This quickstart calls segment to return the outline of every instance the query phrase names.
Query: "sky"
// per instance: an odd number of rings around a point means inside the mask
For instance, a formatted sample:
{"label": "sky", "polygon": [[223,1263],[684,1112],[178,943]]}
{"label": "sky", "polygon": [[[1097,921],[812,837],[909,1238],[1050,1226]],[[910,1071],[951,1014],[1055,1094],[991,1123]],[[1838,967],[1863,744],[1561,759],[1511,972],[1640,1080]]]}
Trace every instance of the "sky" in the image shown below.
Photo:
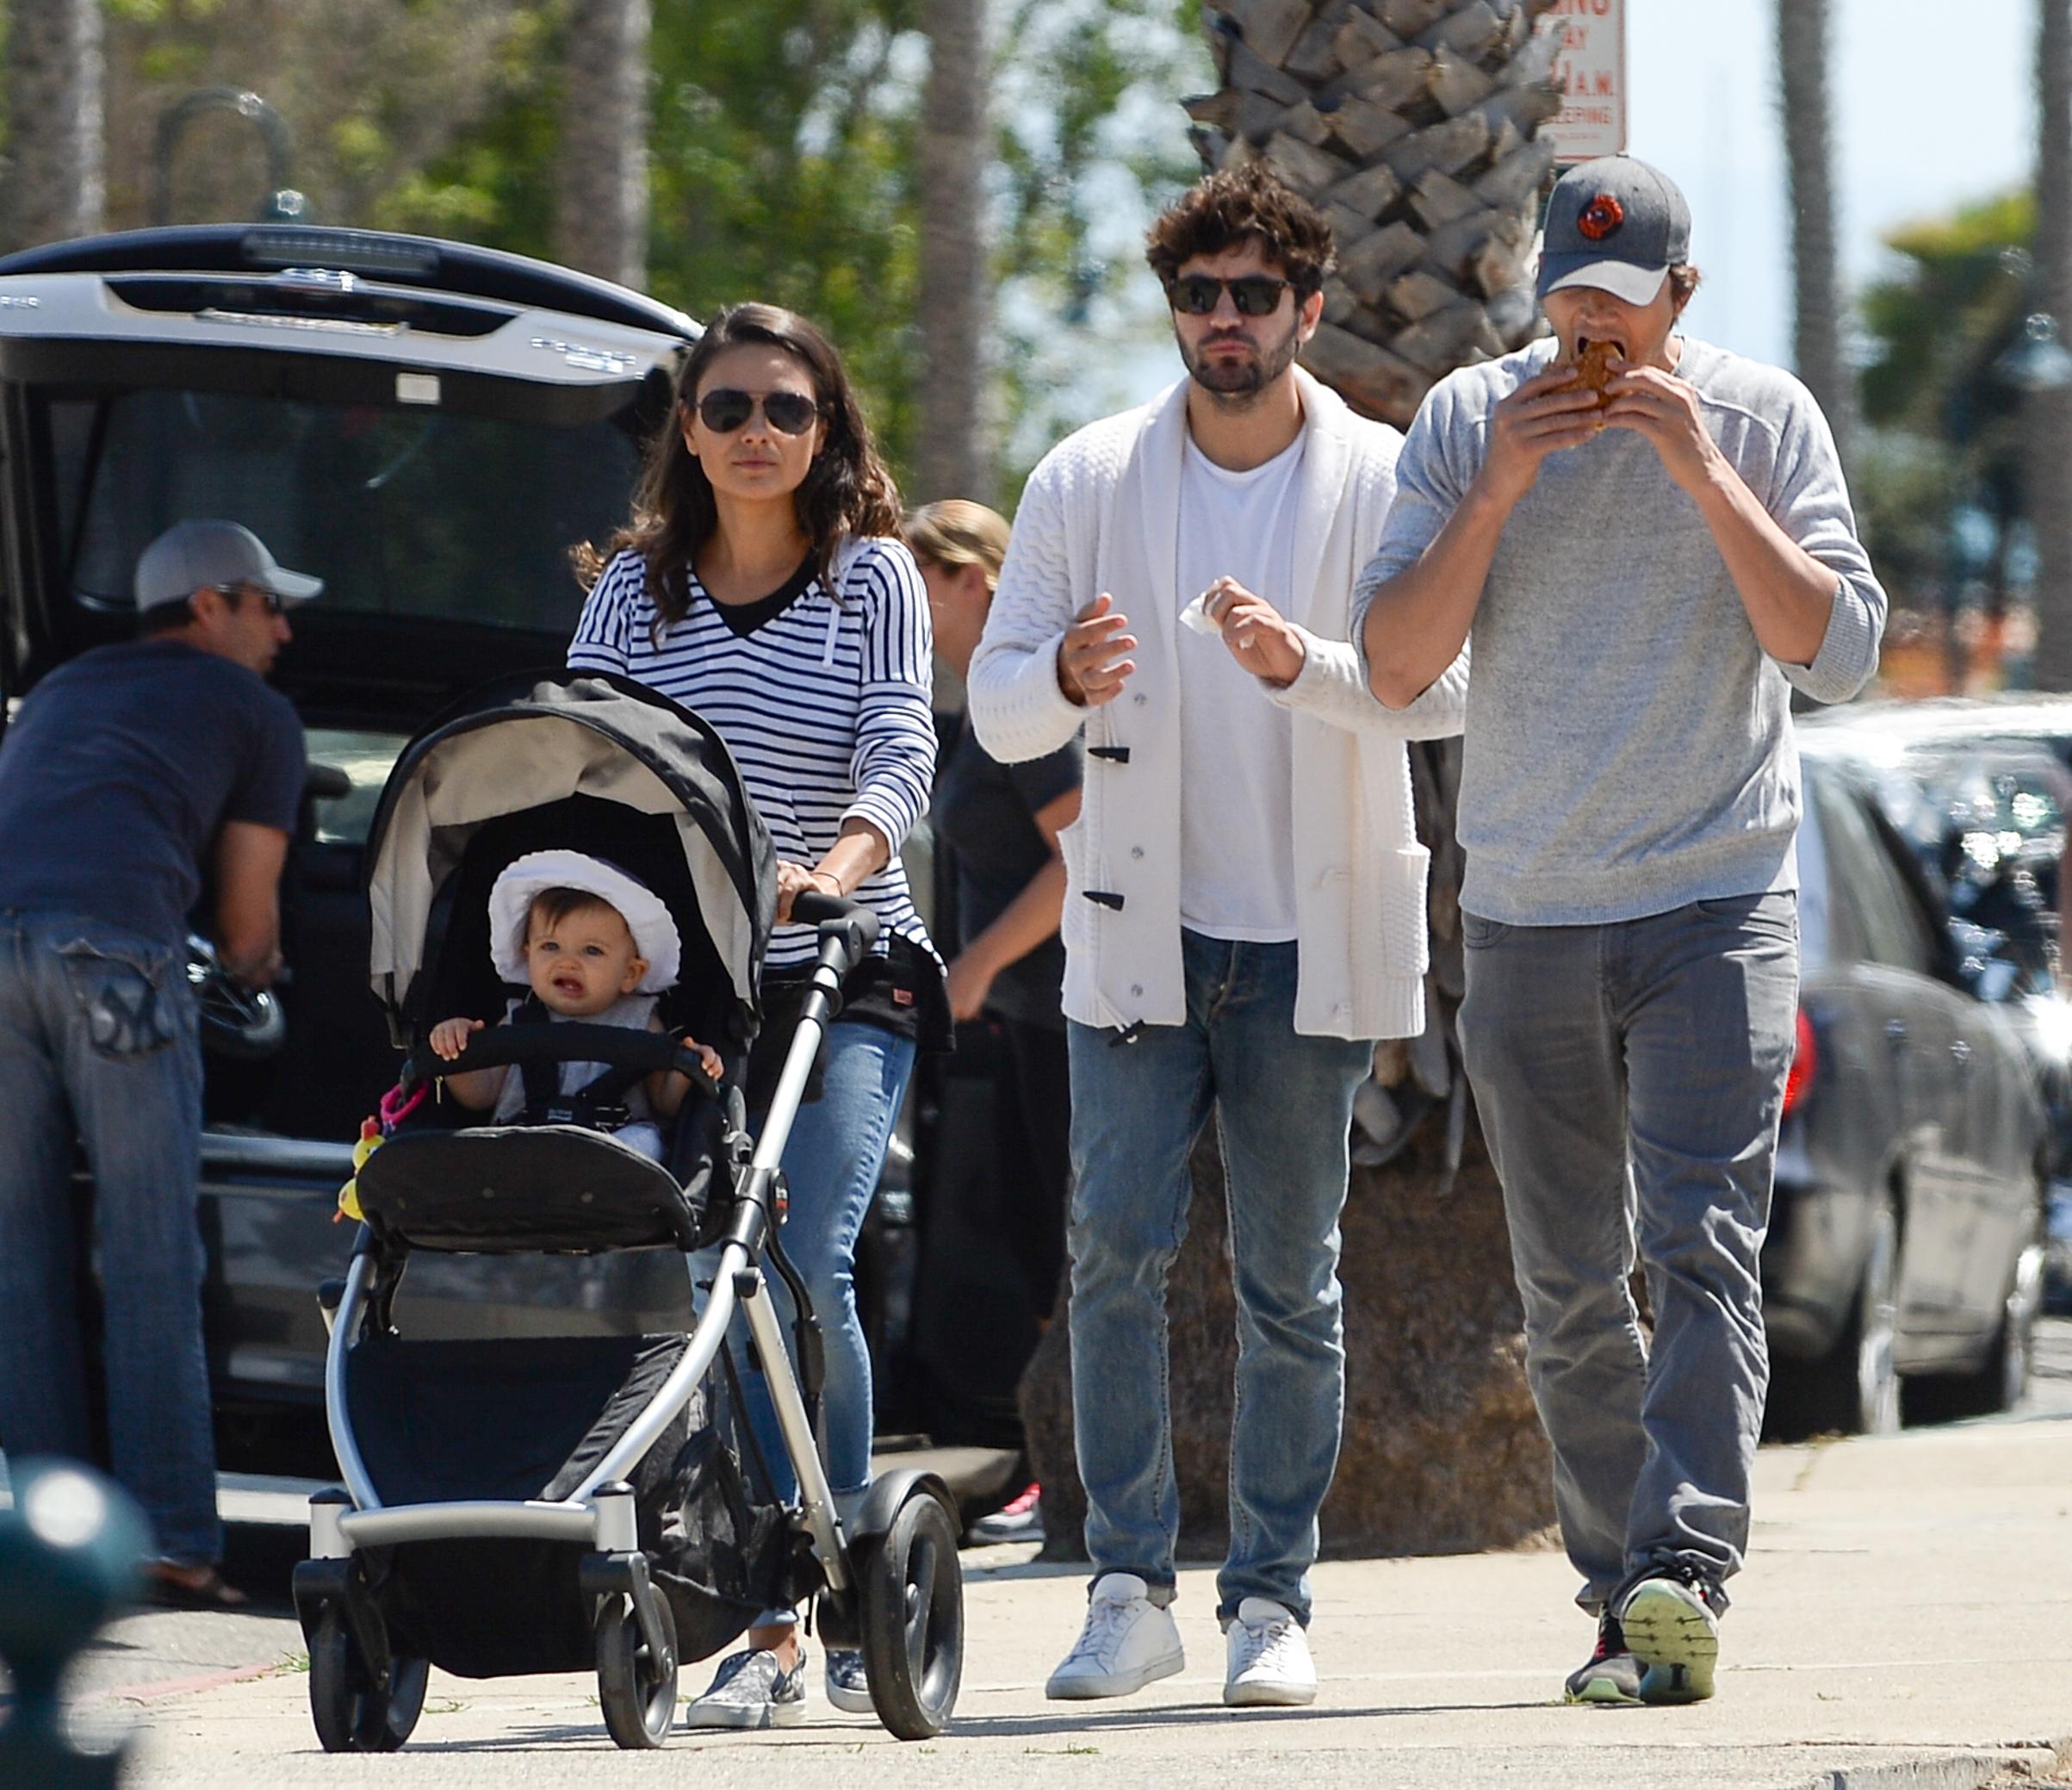
{"label": "sky", "polygon": [[[1881,239],[1897,226],[2026,183],[2032,168],[2035,115],[2033,82],[2034,0],[1835,0],[1830,86],[1843,281],[1852,293],[1877,277],[1888,255]],[[1683,188],[1694,212],[1693,256],[1706,280],[1686,319],[1691,333],[1759,358],[1790,365],[1791,328],[1785,178],[1779,124],[1772,0],[1715,7],[1690,0],[1628,0],[1628,152],[1659,165]]]}
{"label": "sky", "polygon": [[[1831,0],[1834,22],[1829,85],[1843,281],[1851,294],[1876,278],[1890,258],[1881,239],[1895,227],[2025,183],[2033,166],[2035,0]],[[1772,0],[1627,0],[1628,152],[1660,165],[1683,189],[1694,213],[1692,255],[1705,281],[1685,318],[1691,333],[1759,359],[1791,365],[1789,244]],[[1139,402],[1178,375],[1176,356],[1167,349],[1132,357],[1118,397]],[[1144,308],[1156,308],[1157,290],[1147,284]]]}

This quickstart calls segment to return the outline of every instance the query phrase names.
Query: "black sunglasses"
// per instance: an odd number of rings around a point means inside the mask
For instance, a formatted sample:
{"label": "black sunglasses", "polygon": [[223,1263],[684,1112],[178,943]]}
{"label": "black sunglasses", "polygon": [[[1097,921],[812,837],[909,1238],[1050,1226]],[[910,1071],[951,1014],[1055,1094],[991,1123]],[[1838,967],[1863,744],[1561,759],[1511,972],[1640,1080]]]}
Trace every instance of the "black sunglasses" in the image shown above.
{"label": "black sunglasses", "polygon": [[248,596],[258,600],[269,614],[276,616],[284,613],[288,601],[270,588],[249,581],[232,586],[216,587],[222,592],[233,594],[240,603]]}
{"label": "black sunglasses", "polygon": [[738,388],[721,388],[706,392],[697,402],[696,412],[706,428],[718,434],[729,434],[741,429],[759,408],[771,427],[786,436],[800,436],[810,428],[818,414],[818,406],[811,397],[783,389],[757,395]]}
{"label": "black sunglasses", "polygon": [[1191,315],[1207,315],[1215,311],[1223,290],[1228,289],[1238,314],[1249,317],[1269,316],[1279,308],[1281,294],[1291,286],[1288,281],[1263,275],[1252,275],[1225,280],[1196,273],[1175,278],[1167,287],[1169,303],[1175,311]]}

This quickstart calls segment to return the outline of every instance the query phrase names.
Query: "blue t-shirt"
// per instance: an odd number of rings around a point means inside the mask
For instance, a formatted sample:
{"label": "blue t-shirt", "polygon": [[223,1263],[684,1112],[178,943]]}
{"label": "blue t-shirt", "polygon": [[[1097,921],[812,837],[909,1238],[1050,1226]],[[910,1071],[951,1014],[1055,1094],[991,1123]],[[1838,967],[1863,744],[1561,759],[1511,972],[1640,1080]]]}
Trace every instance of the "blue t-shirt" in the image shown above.
{"label": "blue t-shirt", "polygon": [[306,773],[302,729],[291,702],[245,666],[175,640],[148,638],[87,651],[53,671],[29,693],[0,743],[0,908],[84,916],[176,946],[202,886],[204,857],[226,820],[293,831]]}

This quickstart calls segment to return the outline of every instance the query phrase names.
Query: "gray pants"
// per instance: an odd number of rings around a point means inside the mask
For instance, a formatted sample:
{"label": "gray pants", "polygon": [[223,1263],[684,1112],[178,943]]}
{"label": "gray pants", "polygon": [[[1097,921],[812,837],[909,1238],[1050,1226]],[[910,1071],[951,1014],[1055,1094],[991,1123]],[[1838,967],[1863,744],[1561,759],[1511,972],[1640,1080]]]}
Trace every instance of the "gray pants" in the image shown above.
{"label": "gray pants", "polygon": [[[1707,901],[1635,921],[1592,926],[1511,927],[1464,914],[1467,982],[1459,1023],[1467,1066],[1502,1185],[1526,1328],[1529,1381],[1554,1451],[1556,1507],[1569,1557],[1585,1581],[1577,1600],[1593,1613],[1647,1570],[1684,1560],[1719,1581],[1739,1569],[1747,1539],[1749,1482],[1769,1377],[1757,1262],[1767,1221],[1784,1083],[1794,1047],[1797,973],[1796,897],[1781,893]],[[1652,1346],[1643,1336],[1629,1284],[1637,1238],[1653,1317]]]}

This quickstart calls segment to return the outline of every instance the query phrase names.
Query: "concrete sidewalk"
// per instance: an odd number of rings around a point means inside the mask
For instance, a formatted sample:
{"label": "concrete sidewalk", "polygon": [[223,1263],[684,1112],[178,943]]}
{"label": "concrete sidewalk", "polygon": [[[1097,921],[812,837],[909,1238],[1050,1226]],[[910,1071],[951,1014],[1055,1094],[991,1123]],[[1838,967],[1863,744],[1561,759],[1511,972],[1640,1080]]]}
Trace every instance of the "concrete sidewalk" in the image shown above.
{"label": "concrete sidewalk", "polygon": [[[1686,1710],[1568,1709],[1556,1702],[1562,1677],[1588,1650],[1591,1625],[1569,1605],[1573,1577],[1557,1551],[1327,1563],[1318,1569],[1314,1641],[1324,1686],[1314,1709],[1235,1714],[1224,1710],[1212,1569],[1185,1573],[1178,1612],[1189,1658],[1184,1675],[1114,1704],[1047,1705],[1041,1681],[1078,1628],[1083,1575],[1030,1563],[1027,1547],[967,1552],[968,1656],[958,1722],[936,1743],[903,1746],[867,1719],[834,1714],[814,1681],[809,1725],[763,1735],[677,1736],[660,1754],[620,1755],[606,1740],[588,1675],[475,1683],[436,1675],[413,1742],[395,1757],[326,1757],[317,1750],[297,1669],[146,1699],[134,1784],[189,1790],[297,1787],[682,1783],[825,1786],[1211,1785],[1258,1774],[1291,1783],[1592,1790],[1970,1790],[2010,1768],[2049,1781],[2072,1729],[2072,1419],[2052,1416],[1766,1451],[1760,1459],[1753,1568],[1734,1582],[1717,1700]],[[684,1671],[685,1695],[703,1688],[704,1669]],[[122,1704],[103,1692],[95,1713],[103,1720]]]}

